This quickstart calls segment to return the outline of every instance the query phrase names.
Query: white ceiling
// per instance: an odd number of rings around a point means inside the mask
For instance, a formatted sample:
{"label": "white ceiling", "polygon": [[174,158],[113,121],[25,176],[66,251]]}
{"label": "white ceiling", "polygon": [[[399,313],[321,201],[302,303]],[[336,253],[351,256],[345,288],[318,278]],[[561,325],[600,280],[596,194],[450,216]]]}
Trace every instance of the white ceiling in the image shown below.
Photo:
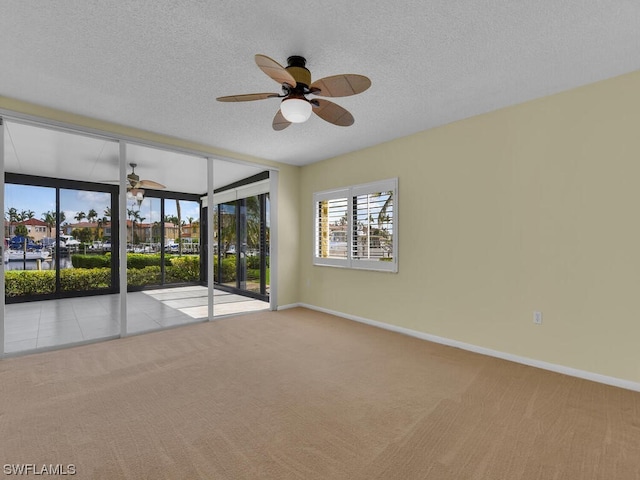
{"label": "white ceiling", "polygon": [[[5,123],[5,168],[7,172],[83,181],[119,184],[119,145],[116,141],[10,121]],[[137,144],[127,144],[126,154],[127,162],[137,164],[135,171],[143,180],[152,180],[162,184],[170,191],[187,193],[202,194],[207,192],[207,166],[205,158]],[[264,171],[262,167],[232,163],[214,158],[214,188],[222,187]],[[131,173],[131,168],[127,166],[127,172]]]}
{"label": "white ceiling", "polygon": [[[232,151],[296,165],[302,165],[513,104],[636,70],[640,67],[640,2],[636,0],[464,0],[346,1],[252,2],[173,0],[122,1],[112,0],[69,0],[54,2],[35,0],[1,0],[0,95],[194,141]],[[305,55],[314,79],[341,73],[355,73],[370,76],[373,87],[360,95],[335,100],[353,113],[356,120],[352,127],[336,127],[314,116],[306,123],[275,133],[270,123],[279,106],[276,99],[242,103],[216,103],[217,96],[280,90],[277,84],[255,67],[253,55],[263,53],[286,65],[288,55]],[[103,175],[97,165],[106,160],[95,157],[95,175]]]}

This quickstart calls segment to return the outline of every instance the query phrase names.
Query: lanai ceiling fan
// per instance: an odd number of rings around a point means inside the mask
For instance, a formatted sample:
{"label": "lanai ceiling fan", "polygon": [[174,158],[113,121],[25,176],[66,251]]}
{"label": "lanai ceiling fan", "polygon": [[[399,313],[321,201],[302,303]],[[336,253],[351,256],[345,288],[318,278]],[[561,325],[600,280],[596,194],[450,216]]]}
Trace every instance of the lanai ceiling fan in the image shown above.
{"label": "lanai ceiling fan", "polygon": [[128,189],[150,188],[151,189],[163,189],[167,187],[157,182],[150,180],[141,180],[139,176],[135,173],[136,163],[129,163],[130,167],[132,168],[132,172],[127,175],[127,180],[129,184]]}
{"label": "lanai ceiling fan", "polygon": [[[132,170],[127,176],[127,198],[137,200],[140,204],[144,198],[145,188],[152,189],[163,189],[167,187],[157,182],[150,180],[141,180],[139,176],[135,172],[135,168],[137,167],[137,163],[129,163]],[[116,181],[111,181],[115,183]]]}
{"label": "lanai ceiling fan", "polygon": [[343,97],[362,93],[370,87],[371,81],[366,76],[353,74],[343,74],[325,77],[311,83],[311,73],[306,67],[306,58],[296,55],[288,57],[288,67],[284,67],[274,60],[264,55],[257,54],[254,61],[262,71],[282,86],[282,93],[259,93],[225,96],[216,98],[221,102],[240,102],[278,98],[282,99],[281,105],[274,118],[272,124],[273,129],[278,131],[286,128],[293,123],[302,123],[309,119],[312,112],[327,122],[340,126],[351,126],[354,122],[354,117],[344,108],[328,100],[315,98],[306,98],[310,95],[325,97]]}

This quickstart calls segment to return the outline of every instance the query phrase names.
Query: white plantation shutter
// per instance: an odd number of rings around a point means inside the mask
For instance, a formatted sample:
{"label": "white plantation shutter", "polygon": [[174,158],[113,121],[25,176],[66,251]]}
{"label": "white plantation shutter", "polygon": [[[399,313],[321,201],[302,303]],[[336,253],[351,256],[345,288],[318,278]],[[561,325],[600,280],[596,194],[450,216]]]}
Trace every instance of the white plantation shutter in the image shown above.
{"label": "white plantation shutter", "polygon": [[341,189],[332,191],[322,192],[314,195],[315,219],[315,233],[314,258],[319,259],[321,264],[337,266],[347,266],[348,256],[349,229],[348,225],[349,209],[348,189]]}
{"label": "white plantation shutter", "polygon": [[353,196],[353,222],[352,257],[355,260],[387,261],[382,259],[393,259],[393,191],[383,191]]}
{"label": "white plantation shutter", "polygon": [[314,264],[321,265],[397,272],[397,178],[336,190],[314,193],[314,204],[315,232],[314,239]]}

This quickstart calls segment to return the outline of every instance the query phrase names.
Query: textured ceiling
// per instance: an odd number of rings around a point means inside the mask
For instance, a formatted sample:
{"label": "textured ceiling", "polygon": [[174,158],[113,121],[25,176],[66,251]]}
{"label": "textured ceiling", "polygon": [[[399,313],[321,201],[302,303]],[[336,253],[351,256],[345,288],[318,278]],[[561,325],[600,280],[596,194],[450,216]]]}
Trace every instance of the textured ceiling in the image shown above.
{"label": "textured ceiling", "polygon": [[[384,1],[258,2],[151,0],[145,1],[73,0],[46,3],[39,0],[0,0],[0,30],[3,34],[0,50],[0,95],[194,141],[245,154],[297,165],[307,164],[460,119],[640,69],[640,2],[636,0],[538,0]],[[305,55],[314,79],[340,73],[355,73],[370,76],[373,86],[361,95],[336,100],[356,117],[353,127],[336,127],[314,116],[306,123],[275,133],[270,124],[279,104],[275,99],[244,103],[216,103],[217,96],[245,93],[279,91],[279,86],[256,67],[252,57],[259,52],[285,64],[288,55]]]}

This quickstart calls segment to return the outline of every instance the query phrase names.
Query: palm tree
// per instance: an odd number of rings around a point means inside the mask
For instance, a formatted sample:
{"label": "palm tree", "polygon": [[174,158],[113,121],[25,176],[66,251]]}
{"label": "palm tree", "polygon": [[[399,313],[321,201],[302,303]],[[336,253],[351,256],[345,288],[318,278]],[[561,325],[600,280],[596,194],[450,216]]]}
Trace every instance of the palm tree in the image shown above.
{"label": "palm tree", "polygon": [[247,247],[251,249],[258,250],[260,247],[260,207],[259,198],[256,196],[246,198],[246,225]]}
{"label": "palm tree", "polygon": [[74,217],[77,222],[80,222],[88,216],[83,211],[79,211]]}
{"label": "palm tree", "polygon": [[103,237],[102,230],[104,222],[104,217],[97,219],[97,229],[95,237],[95,240],[102,240]]}
{"label": "palm tree", "polygon": [[177,213],[178,235],[178,240],[179,256],[183,255],[182,254],[182,229],[181,210],[180,201],[177,199],[175,200],[176,204]]}
{"label": "palm tree", "polygon": [[196,219],[196,220],[193,221],[192,226],[192,236],[197,236],[199,232],[200,221]]}
{"label": "palm tree", "polygon": [[379,227],[382,231],[382,225],[390,221],[390,215],[386,214],[390,206],[392,206],[393,198],[393,192],[380,192],[372,195],[375,197],[381,197],[387,195],[386,199],[378,214],[377,222]]}
{"label": "palm tree", "polygon": [[235,202],[230,203],[219,205],[220,211],[220,245],[223,253],[227,252],[231,245],[235,243],[236,233],[236,217]]}
{"label": "palm tree", "polygon": [[383,250],[390,258],[393,254],[392,249],[392,236],[384,225],[389,223],[393,214],[393,194],[392,190],[387,192],[382,192],[372,195],[375,197],[383,197],[385,194],[387,197],[377,216],[378,231],[379,235],[385,239],[383,243]]}
{"label": "palm tree", "polygon": [[[94,223],[98,215],[95,209],[91,208],[88,213],[86,217],[87,219],[90,223]],[[90,229],[92,230],[94,239],[97,239],[97,236],[98,232],[92,228]]]}
{"label": "palm tree", "polygon": [[133,229],[135,221],[135,217],[137,213],[137,211],[131,208],[132,209],[127,208],[127,216],[131,222],[132,225],[131,230],[131,235],[129,240],[133,243],[133,239],[134,237],[133,233]]}
{"label": "palm tree", "polygon": [[20,221],[22,221],[34,218],[35,216],[35,212],[32,210],[22,210],[19,215],[20,217]]}
{"label": "palm tree", "polygon": [[16,207],[12,207],[7,210],[6,214],[10,223],[14,223],[18,221],[19,214],[18,213]]}
{"label": "palm tree", "polygon": [[140,243],[139,234],[138,236],[135,232],[135,225],[137,221],[139,225],[141,223],[147,218],[145,217],[141,217],[140,212],[139,210],[135,210],[133,217],[132,230],[133,228],[134,236],[134,243]]}
{"label": "palm tree", "polygon": [[49,230],[49,235],[47,236],[53,236],[52,233],[54,230],[56,223],[56,218],[55,211],[48,211],[43,213],[41,219],[46,223]]}
{"label": "palm tree", "polygon": [[154,223],[153,221],[152,232],[152,241],[155,243],[159,243],[161,238],[160,233],[161,235],[161,229],[160,222],[156,221]]}
{"label": "palm tree", "polygon": [[140,211],[135,209],[127,209],[127,215],[132,224],[132,228],[131,241],[133,243],[139,243],[137,240],[138,235],[135,234],[135,230],[136,222],[140,223],[145,220],[146,217],[140,217]]}
{"label": "palm tree", "polygon": [[[172,228],[172,235],[175,240],[175,232],[177,227],[179,231],[179,223],[178,225],[179,220],[177,216],[173,215],[165,215],[164,220],[164,224],[170,223],[175,228]],[[165,224],[164,236],[165,235],[166,237],[167,228]]]}
{"label": "palm tree", "polygon": [[7,210],[6,214],[8,218],[8,225],[5,226],[5,236],[10,236],[11,234],[11,228],[14,224],[18,222],[18,215],[19,215],[16,208],[12,207]]}
{"label": "palm tree", "polygon": [[102,221],[103,227],[108,223],[112,222],[111,221],[112,214],[111,213],[111,209],[112,208],[108,207],[103,210],[103,214]]}

